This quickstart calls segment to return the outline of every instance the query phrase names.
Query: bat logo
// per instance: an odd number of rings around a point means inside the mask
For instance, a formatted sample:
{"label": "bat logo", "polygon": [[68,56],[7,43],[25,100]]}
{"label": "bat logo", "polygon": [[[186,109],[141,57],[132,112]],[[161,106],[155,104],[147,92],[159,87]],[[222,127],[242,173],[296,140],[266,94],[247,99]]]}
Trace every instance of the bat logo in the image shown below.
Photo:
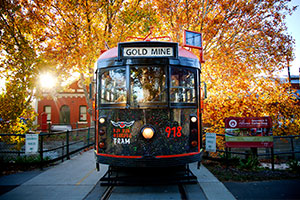
{"label": "bat logo", "polygon": [[111,121],[111,122],[113,126],[121,128],[130,127],[134,124],[135,121],[127,122],[122,121],[118,122]]}

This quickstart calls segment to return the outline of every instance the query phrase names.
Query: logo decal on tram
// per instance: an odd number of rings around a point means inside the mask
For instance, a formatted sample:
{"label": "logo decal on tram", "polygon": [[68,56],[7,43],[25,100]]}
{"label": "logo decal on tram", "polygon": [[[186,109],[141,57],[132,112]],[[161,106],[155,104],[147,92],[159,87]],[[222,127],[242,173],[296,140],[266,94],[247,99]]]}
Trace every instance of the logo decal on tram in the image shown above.
{"label": "logo decal on tram", "polygon": [[130,127],[134,124],[135,121],[125,122],[126,121],[117,122],[111,121],[111,122],[113,126],[121,128]]}

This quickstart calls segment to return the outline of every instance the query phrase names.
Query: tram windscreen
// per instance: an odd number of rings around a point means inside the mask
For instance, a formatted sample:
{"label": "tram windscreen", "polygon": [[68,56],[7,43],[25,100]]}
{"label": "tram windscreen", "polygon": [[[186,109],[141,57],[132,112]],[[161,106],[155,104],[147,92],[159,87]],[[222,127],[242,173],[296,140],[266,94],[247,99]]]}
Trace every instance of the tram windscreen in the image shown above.
{"label": "tram windscreen", "polygon": [[171,102],[178,103],[195,103],[196,101],[195,88],[195,72],[189,69],[183,68],[178,68],[172,67],[171,70],[170,98]]}
{"label": "tram windscreen", "polygon": [[108,70],[101,74],[101,103],[125,103],[126,101],[126,72],[125,68],[118,68],[114,69]]}
{"label": "tram windscreen", "polygon": [[135,67],[131,67],[131,73],[130,71],[131,77],[131,101],[134,106],[137,105],[145,103],[166,103],[167,99],[166,79],[166,75],[165,68],[156,66],[133,66]]}

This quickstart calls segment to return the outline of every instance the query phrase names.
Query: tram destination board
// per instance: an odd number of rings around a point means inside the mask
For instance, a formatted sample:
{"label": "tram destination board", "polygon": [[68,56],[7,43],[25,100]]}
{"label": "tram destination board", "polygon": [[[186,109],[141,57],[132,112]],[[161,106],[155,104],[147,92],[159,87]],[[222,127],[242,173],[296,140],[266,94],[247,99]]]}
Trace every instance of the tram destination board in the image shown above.
{"label": "tram destination board", "polygon": [[123,57],[141,57],[145,56],[150,57],[173,57],[173,51],[172,47],[125,47],[123,53]]}
{"label": "tram destination board", "polygon": [[170,43],[153,42],[149,43],[137,42],[135,43],[129,43],[124,44],[120,43],[119,46],[119,57],[124,58],[135,58],[150,57],[154,57],[159,58],[157,57],[170,58],[177,58],[178,44],[169,42]]}

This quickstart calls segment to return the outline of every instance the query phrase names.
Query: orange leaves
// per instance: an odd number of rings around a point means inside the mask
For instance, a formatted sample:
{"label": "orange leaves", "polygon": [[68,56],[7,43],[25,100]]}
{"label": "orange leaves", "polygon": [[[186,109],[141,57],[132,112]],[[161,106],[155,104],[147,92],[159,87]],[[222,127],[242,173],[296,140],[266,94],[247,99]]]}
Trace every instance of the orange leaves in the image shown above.
{"label": "orange leaves", "polygon": [[[284,20],[286,13],[291,13],[293,9],[288,7],[286,1],[276,0],[271,1],[267,0],[213,0],[209,1],[203,0],[196,1],[192,0],[161,0],[145,1],[136,0],[124,1],[120,0],[112,1],[58,1],[50,0],[48,1],[22,1],[18,2],[24,9],[14,13],[16,25],[7,27],[1,36],[1,49],[7,50],[7,55],[4,55],[6,64],[13,69],[11,73],[15,76],[20,69],[27,71],[38,66],[35,62],[36,56],[40,60],[46,60],[42,65],[49,67],[44,63],[51,63],[52,68],[56,68],[59,74],[68,74],[73,71],[84,73],[92,77],[94,64],[101,51],[105,48],[105,42],[111,47],[116,46],[118,42],[124,41],[127,36],[144,36],[149,32],[149,27],[153,26],[153,36],[161,36],[168,35],[176,42],[182,43],[181,35],[183,29],[188,29],[202,32],[205,63],[202,67],[202,75],[201,80],[207,82],[209,97],[206,101],[206,109],[204,113],[204,121],[211,124],[216,131],[222,132],[223,118],[231,116],[240,116],[240,117],[269,115],[273,117],[275,126],[278,130],[278,134],[290,133],[299,129],[299,115],[293,99],[286,86],[271,78],[273,73],[284,68],[293,58],[293,39],[284,32],[285,28]],[[28,74],[24,73],[24,77],[30,77],[36,72]],[[15,49],[15,40],[20,45]]]}

